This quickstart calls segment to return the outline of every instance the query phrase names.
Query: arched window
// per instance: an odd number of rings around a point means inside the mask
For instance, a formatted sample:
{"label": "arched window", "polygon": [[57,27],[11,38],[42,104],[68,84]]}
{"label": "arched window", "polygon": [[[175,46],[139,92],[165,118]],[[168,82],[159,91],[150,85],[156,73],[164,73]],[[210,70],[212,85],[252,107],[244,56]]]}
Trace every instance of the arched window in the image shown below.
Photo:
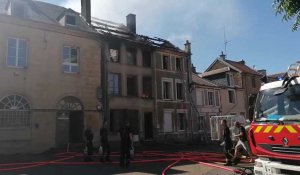
{"label": "arched window", "polygon": [[19,128],[30,127],[30,118],[31,114],[30,110],[30,106],[28,102],[24,97],[17,95],[8,95],[10,96],[3,97],[0,101],[0,128]]}
{"label": "arched window", "polygon": [[57,113],[57,117],[61,119],[68,119],[69,117],[69,112],[72,111],[81,111],[83,110],[83,106],[81,102],[78,98],[71,96],[67,96],[63,98],[57,103],[58,112]]}

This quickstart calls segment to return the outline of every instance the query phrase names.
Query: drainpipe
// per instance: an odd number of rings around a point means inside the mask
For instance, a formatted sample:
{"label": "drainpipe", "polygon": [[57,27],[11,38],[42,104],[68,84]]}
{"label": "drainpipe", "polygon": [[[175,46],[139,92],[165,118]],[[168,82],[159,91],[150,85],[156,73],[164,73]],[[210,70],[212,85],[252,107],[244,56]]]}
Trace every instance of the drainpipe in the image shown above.
{"label": "drainpipe", "polygon": [[108,76],[107,59],[107,50],[108,48],[107,43],[102,42],[101,45],[101,71],[100,69],[101,75],[101,82],[102,96],[103,114],[103,125],[104,123],[104,122],[109,121],[109,105],[108,90],[108,86],[107,84],[108,80]]}

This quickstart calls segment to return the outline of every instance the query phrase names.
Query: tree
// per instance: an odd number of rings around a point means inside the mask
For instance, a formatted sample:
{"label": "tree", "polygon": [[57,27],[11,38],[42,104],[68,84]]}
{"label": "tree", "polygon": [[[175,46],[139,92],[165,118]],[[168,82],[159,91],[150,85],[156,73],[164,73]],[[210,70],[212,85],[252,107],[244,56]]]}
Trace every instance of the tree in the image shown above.
{"label": "tree", "polygon": [[300,25],[300,0],[273,0],[273,7],[275,8],[276,14],[283,14],[283,20],[286,21],[294,20],[293,27],[292,26],[292,31],[296,31]]}

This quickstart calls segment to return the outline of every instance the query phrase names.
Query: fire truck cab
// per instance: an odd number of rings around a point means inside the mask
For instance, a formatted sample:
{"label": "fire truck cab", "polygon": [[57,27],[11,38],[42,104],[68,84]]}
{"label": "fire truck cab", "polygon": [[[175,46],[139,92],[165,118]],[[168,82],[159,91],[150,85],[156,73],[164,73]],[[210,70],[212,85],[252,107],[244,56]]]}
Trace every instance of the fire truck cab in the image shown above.
{"label": "fire truck cab", "polygon": [[258,175],[300,174],[300,63],[296,63],[291,65],[288,70],[288,77],[283,80],[264,84],[261,88],[257,98],[253,122],[251,124],[249,132],[249,136],[250,144],[253,154],[256,154],[259,158],[255,160],[254,173]]}

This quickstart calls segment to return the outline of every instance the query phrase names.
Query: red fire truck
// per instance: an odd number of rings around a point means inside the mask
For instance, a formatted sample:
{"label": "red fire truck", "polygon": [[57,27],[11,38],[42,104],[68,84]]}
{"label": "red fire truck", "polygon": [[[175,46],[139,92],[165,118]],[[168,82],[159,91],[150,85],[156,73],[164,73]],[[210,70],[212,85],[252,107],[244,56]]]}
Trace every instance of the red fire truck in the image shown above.
{"label": "red fire truck", "polygon": [[258,159],[255,160],[254,173],[257,175],[270,175],[295,174],[300,175],[300,62],[295,63],[290,66],[288,70],[288,77],[282,80],[264,84],[261,88],[257,98],[255,112],[254,120],[251,124],[249,135],[250,144],[253,154],[257,155]]}

